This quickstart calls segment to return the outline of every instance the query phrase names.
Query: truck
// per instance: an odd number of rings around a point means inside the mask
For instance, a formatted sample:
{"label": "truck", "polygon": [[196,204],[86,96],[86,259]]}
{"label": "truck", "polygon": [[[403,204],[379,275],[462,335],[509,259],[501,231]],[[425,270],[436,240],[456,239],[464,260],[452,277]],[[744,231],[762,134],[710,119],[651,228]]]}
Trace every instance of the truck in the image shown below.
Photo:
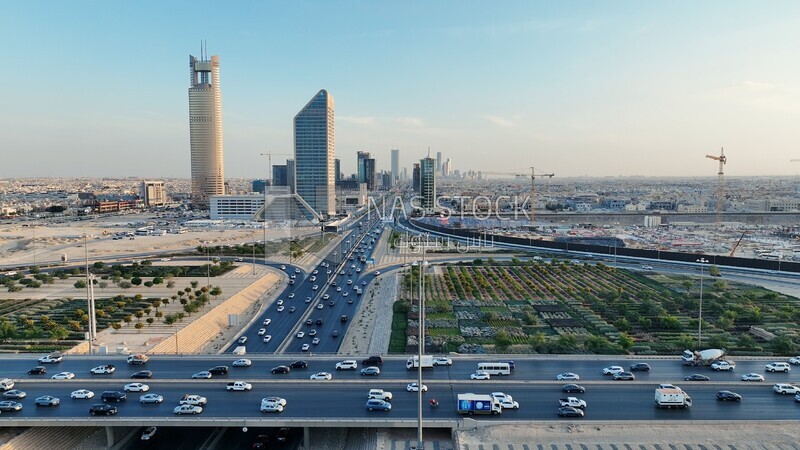
{"label": "truck", "polygon": [[490,395],[484,395],[468,393],[463,394],[458,394],[457,399],[457,412],[460,414],[467,414],[471,415],[476,414],[491,414],[496,415],[502,413],[502,408],[499,401]]}
{"label": "truck", "polygon": [[361,288],[360,287],[355,289],[357,295],[361,295],[363,292]]}
{"label": "truck", "polygon": [[732,361],[717,361],[711,364],[712,370],[719,371],[734,371],[736,364]]}
{"label": "truck", "polygon": [[585,409],[587,406],[585,400],[579,399],[576,397],[568,397],[559,399],[559,403],[561,407],[567,406],[581,409]]}
{"label": "truck", "polygon": [[15,384],[14,381],[8,378],[7,378],[0,380],[0,390],[5,391],[12,390]]}
{"label": "truck", "polygon": [[[416,369],[420,367],[420,360],[419,356],[413,356],[409,357],[406,363],[406,368],[409,370]],[[421,363],[421,367],[424,369],[433,367],[433,356],[429,355],[422,355]]]}
{"label": "truck", "polygon": [[185,394],[179,401],[179,405],[183,405],[204,406],[207,402],[206,398],[202,396],[194,394]]}
{"label": "truck", "polygon": [[136,354],[134,355],[130,355],[127,359],[127,363],[131,365],[141,365],[146,363],[149,361],[149,357],[147,355],[143,354]]}
{"label": "truck", "polygon": [[689,408],[692,404],[692,400],[690,396],[680,388],[674,387],[670,388],[656,388],[654,400],[657,407],[660,408]]}
{"label": "truck", "polygon": [[245,355],[246,353],[246,346],[236,346],[232,353],[236,355]]}
{"label": "truck", "polygon": [[723,360],[726,354],[725,349],[705,349],[707,350],[698,351],[684,350],[682,357],[683,364],[687,366],[708,366],[715,362]]}
{"label": "truck", "polygon": [[231,391],[248,391],[252,389],[252,384],[242,381],[235,381],[226,385],[226,390]]}

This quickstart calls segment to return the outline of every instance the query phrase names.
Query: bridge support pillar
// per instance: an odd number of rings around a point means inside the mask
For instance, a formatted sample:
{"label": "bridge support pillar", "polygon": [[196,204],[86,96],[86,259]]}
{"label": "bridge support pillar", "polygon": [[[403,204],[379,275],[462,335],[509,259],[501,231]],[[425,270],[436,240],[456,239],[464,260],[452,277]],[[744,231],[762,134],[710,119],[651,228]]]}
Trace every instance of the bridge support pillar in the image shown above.
{"label": "bridge support pillar", "polygon": [[303,430],[303,438],[302,447],[305,449],[309,449],[311,448],[310,443],[310,428],[308,427],[304,427]]}
{"label": "bridge support pillar", "polygon": [[114,430],[112,426],[106,426],[105,428],[107,441],[107,445],[106,448],[110,448],[109,449],[113,447],[115,443],[114,434]]}

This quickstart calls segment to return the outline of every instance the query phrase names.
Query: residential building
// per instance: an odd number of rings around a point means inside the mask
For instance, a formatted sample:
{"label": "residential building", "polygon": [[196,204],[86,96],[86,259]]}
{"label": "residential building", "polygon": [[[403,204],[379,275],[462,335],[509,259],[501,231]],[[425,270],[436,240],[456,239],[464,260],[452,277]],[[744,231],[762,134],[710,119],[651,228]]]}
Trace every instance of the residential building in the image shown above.
{"label": "residential building", "polygon": [[141,198],[146,207],[162,206],[168,203],[163,181],[143,181],[141,185]]}
{"label": "residential building", "polygon": [[294,118],[295,190],[311,208],[321,215],[331,217],[335,215],[335,201],[334,160],[335,146],[334,123],[334,98],[324,89],[318,92],[303,108]]}
{"label": "residential building", "polygon": [[193,206],[207,209],[211,196],[225,194],[223,157],[222,105],[219,78],[220,63],[218,55],[211,56],[209,60],[202,52],[200,59],[190,55],[189,62],[190,67],[189,108],[191,163],[191,195]]}

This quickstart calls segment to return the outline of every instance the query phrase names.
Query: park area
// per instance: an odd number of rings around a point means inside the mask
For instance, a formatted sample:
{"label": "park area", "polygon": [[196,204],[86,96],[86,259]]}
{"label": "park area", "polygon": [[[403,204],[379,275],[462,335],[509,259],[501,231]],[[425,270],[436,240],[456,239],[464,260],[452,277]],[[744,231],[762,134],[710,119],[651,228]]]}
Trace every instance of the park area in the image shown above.
{"label": "park area", "polygon": [[[494,353],[546,353],[675,355],[686,349],[696,349],[700,304],[701,276],[667,275],[617,269],[601,264],[588,264],[554,260],[550,263],[514,260],[502,263],[477,259],[470,263],[437,265],[425,274],[426,310],[426,348],[427,352]],[[800,300],[756,286],[734,283],[710,275],[703,278],[702,348],[726,348],[732,354],[765,355],[793,355],[800,341]],[[399,301],[395,302],[390,352],[412,352],[417,350],[419,269],[411,266],[403,276]],[[718,269],[713,267],[712,274],[719,274]]]}

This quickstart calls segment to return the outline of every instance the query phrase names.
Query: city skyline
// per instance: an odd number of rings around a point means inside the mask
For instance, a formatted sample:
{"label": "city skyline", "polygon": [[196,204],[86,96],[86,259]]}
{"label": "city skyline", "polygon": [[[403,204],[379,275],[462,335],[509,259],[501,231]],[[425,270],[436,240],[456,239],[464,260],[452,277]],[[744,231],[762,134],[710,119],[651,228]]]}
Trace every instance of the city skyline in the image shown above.
{"label": "city skyline", "polygon": [[[231,178],[261,178],[259,152],[292,150],[292,115],[311,91],[325,85],[339,99],[338,157],[345,173],[355,173],[355,151],[370,151],[381,171],[390,169],[390,149],[402,149],[401,167],[407,170],[430,149],[452,159],[457,170],[507,171],[532,165],[562,176],[714,176],[714,163],[703,158],[724,148],[729,160],[725,175],[794,175],[799,170],[789,160],[800,156],[794,149],[800,73],[792,45],[800,36],[800,4],[778,1],[763,5],[735,2],[652,4],[608,4],[588,1],[570,5],[507,1],[501,8],[476,3],[376,4],[363,9],[355,5],[249,3],[186,9],[187,2],[117,5],[102,9],[91,3],[46,5],[13,2],[6,5],[7,83],[10,87],[0,119],[0,144],[6,151],[0,177],[93,176],[189,177],[183,72],[177,62],[202,39],[225,60],[226,96],[226,170]],[[196,24],[207,20],[210,8],[219,21],[199,34]],[[147,60],[147,71],[130,70],[130,61]],[[60,69],[57,83],[47,77],[54,65]]]}

